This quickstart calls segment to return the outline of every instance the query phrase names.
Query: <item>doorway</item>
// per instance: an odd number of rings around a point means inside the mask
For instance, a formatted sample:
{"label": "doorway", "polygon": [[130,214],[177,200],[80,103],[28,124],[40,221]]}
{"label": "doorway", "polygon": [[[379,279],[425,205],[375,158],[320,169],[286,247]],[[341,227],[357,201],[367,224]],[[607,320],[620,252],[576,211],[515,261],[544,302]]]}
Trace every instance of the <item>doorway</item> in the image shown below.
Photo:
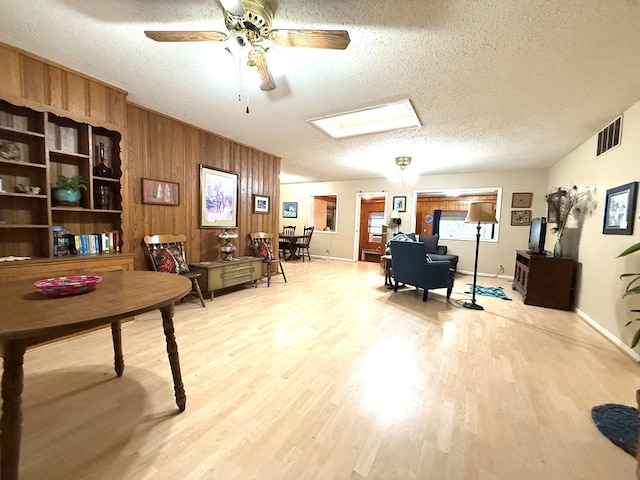
{"label": "doorway", "polygon": [[357,257],[357,261],[380,262],[380,256],[384,254],[385,246],[383,240],[383,228],[386,224],[385,208],[386,204],[386,193],[378,193],[362,194],[358,194],[359,199],[358,206],[359,207],[358,226],[356,236],[357,248],[356,246]]}

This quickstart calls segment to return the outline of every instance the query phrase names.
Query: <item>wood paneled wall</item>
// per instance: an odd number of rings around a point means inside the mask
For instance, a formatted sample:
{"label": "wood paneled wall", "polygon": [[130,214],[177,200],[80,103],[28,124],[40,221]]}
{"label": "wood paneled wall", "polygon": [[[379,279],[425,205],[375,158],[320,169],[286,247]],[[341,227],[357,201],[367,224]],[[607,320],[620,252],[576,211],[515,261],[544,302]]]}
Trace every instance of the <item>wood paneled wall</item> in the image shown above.
{"label": "wood paneled wall", "polygon": [[[186,246],[188,261],[193,262],[220,258],[219,248],[221,243],[217,236],[222,229],[199,228],[200,218],[199,165],[203,164],[211,167],[233,172],[239,174],[238,203],[237,256],[252,255],[247,237],[251,231],[279,232],[279,188],[280,158],[259,151],[137,106],[129,104],[127,108],[129,139],[128,151],[130,184],[126,193],[126,207],[130,212],[130,222],[123,225],[123,235],[127,251],[136,253],[135,268],[140,269],[148,268],[142,240],[145,235],[160,234],[185,234],[188,239]],[[149,178],[180,183],[180,205],[176,207],[142,204],[141,197],[141,178]],[[252,214],[252,193],[270,196],[270,214]]]}
{"label": "wood paneled wall", "polygon": [[470,203],[483,201],[497,203],[497,194],[490,195],[469,195],[454,197],[441,196],[433,197],[420,197],[417,199],[416,218],[416,234],[431,235],[433,231],[433,223],[426,223],[425,218],[427,214],[433,215],[435,210],[452,211],[468,211]]}
{"label": "wood paneled wall", "polygon": [[27,106],[36,110],[46,110],[84,122],[124,132],[126,125],[126,91],[108,85],[18,49],[0,43],[0,96],[11,103]]}
{"label": "wood paneled wall", "polygon": [[[199,229],[199,164],[239,173],[238,238],[236,242],[238,256],[251,254],[247,238],[251,231],[278,232],[280,158],[270,155],[126,102],[127,92],[0,42],[0,97],[14,104],[27,106],[36,110],[45,110],[83,122],[121,132],[122,187],[123,205],[122,221],[124,253],[135,253],[135,269],[147,269],[148,265],[143,247],[143,237],[148,234],[173,233],[184,233],[188,238],[187,250],[188,260],[192,262],[219,258],[219,229]],[[143,177],[178,182],[180,186],[180,205],[176,207],[143,205],[141,201],[141,181]],[[271,196],[270,215],[252,214],[252,197],[254,193]]]}

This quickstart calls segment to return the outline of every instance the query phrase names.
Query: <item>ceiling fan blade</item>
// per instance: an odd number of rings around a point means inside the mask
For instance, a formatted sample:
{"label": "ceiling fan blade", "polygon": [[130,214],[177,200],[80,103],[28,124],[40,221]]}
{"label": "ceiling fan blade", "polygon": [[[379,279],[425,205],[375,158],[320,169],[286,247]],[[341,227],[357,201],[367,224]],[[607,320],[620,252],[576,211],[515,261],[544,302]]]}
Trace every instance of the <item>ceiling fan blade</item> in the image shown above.
{"label": "ceiling fan blade", "polygon": [[275,83],[267,65],[265,53],[267,51],[262,47],[256,44],[248,54],[248,60],[247,64],[250,66],[255,66],[262,81],[260,88],[263,91],[273,91],[276,87]]}
{"label": "ceiling fan blade", "polygon": [[151,39],[160,42],[183,42],[206,41],[226,41],[229,37],[226,33],[214,31],[144,31],[145,35]]}
{"label": "ceiling fan blade", "polygon": [[315,48],[338,49],[342,50],[346,49],[350,42],[349,31],[341,30],[280,30],[272,30],[269,37],[273,41],[277,44],[285,46]]}
{"label": "ceiling fan blade", "polygon": [[226,11],[233,15],[240,16],[244,15],[245,11],[241,0],[219,0],[225,11]]}

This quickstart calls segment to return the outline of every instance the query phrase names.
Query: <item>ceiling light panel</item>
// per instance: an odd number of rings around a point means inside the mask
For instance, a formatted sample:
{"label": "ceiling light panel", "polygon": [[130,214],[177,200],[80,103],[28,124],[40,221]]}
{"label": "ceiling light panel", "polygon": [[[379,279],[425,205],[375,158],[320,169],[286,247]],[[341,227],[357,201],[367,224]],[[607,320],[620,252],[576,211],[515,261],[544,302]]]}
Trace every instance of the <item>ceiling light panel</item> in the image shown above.
{"label": "ceiling light panel", "polygon": [[392,131],[422,126],[413,108],[409,99],[405,99],[400,101],[332,115],[306,120],[313,126],[332,138],[337,139]]}

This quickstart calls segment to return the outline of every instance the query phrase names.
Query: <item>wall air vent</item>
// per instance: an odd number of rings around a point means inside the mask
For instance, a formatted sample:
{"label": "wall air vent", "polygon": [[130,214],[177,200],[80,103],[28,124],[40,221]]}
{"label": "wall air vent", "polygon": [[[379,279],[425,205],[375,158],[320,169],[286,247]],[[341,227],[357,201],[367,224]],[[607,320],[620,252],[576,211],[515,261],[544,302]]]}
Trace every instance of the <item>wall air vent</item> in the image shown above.
{"label": "wall air vent", "polygon": [[600,155],[614,147],[619,145],[621,136],[621,127],[622,115],[613,121],[613,122],[598,133],[597,152],[596,157]]}

